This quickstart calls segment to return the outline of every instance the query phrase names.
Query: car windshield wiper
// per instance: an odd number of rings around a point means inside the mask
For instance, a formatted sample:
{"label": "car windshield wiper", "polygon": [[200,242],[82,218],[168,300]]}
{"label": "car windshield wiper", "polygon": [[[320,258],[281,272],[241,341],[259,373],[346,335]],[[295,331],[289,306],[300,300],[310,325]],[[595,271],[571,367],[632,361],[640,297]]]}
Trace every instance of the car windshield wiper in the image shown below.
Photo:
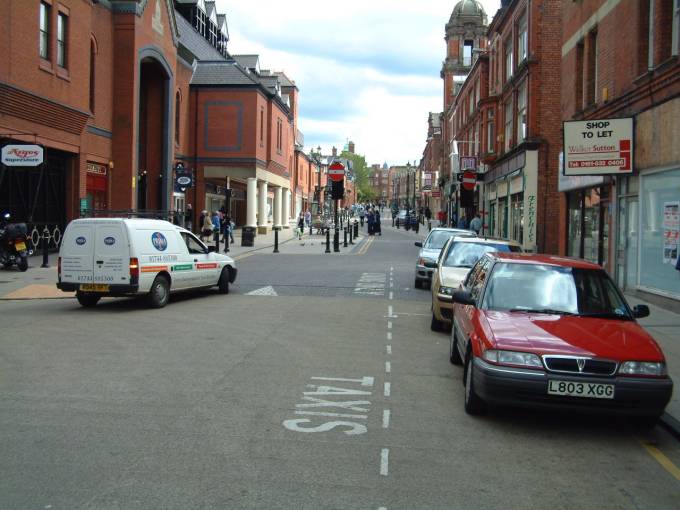
{"label": "car windshield wiper", "polygon": [[549,308],[535,309],[517,307],[509,310],[511,312],[535,313],[540,314],[552,314],[559,315],[574,316],[578,314],[562,310],[552,309]]}
{"label": "car windshield wiper", "polygon": [[629,316],[625,314],[620,314],[613,312],[591,312],[587,313],[579,313],[578,315],[582,317],[601,318],[607,318],[623,320],[632,320]]}

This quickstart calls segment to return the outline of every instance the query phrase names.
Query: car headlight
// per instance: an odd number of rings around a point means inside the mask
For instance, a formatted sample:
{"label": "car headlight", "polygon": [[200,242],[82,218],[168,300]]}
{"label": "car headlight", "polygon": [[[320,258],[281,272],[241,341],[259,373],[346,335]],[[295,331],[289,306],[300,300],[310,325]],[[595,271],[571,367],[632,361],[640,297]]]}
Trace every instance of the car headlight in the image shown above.
{"label": "car headlight", "polygon": [[664,362],[652,362],[630,361],[622,363],[618,371],[620,374],[627,375],[657,376],[658,377],[667,375],[666,366]]}
{"label": "car headlight", "polygon": [[543,368],[542,362],[536,354],[512,351],[491,349],[486,351],[485,351],[482,357],[487,361],[497,364],[503,364],[521,366],[525,366],[535,368]]}
{"label": "car headlight", "polygon": [[449,287],[443,286],[439,288],[438,292],[445,295],[452,296],[453,294],[456,289],[452,287]]}
{"label": "car headlight", "polygon": [[418,265],[428,267],[432,267],[435,265],[435,261],[431,259],[423,257],[420,257],[418,261]]}

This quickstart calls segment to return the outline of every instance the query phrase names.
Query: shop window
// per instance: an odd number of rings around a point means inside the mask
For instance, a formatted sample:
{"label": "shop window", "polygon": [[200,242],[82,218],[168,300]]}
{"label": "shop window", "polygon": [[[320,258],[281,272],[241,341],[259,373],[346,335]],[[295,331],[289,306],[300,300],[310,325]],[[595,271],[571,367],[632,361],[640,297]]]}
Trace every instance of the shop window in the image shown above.
{"label": "shop window", "polygon": [[506,197],[498,199],[499,217],[499,236],[503,238],[508,238],[508,202]]}
{"label": "shop window", "polygon": [[504,44],[505,66],[505,75],[506,81],[509,81],[513,74],[513,54],[512,39],[507,39]]}
{"label": "shop window", "polygon": [[67,68],[68,63],[67,59],[68,55],[67,36],[68,38],[68,18],[65,14],[60,12],[57,17],[57,65],[63,68]]}
{"label": "shop window", "polygon": [[496,201],[490,203],[488,221],[489,221],[488,228],[489,233],[492,237],[497,235],[496,230]]}
{"label": "shop window", "polygon": [[50,26],[51,6],[44,2],[40,2],[39,29],[39,49],[40,57],[46,60],[50,58],[49,46],[50,38]]}
{"label": "shop window", "polygon": [[568,238],[567,255],[578,258],[582,257],[581,245],[582,231],[582,192],[578,191],[568,193]]}
{"label": "shop window", "polygon": [[528,40],[527,21],[527,17],[526,12],[519,20],[517,29],[518,31],[517,41],[517,45],[518,59],[517,57],[518,64],[522,62],[527,58],[528,54]]}
{"label": "shop window", "polygon": [[524,217],[524,200],[523,193],[516,193],[511,196],[511,238],[519,243],[523,243]]}
{"label": "shop window", "polygon": [[527,135],[527,79],[519,87],[517,99],[517,141],[519,142],[525,139]]}

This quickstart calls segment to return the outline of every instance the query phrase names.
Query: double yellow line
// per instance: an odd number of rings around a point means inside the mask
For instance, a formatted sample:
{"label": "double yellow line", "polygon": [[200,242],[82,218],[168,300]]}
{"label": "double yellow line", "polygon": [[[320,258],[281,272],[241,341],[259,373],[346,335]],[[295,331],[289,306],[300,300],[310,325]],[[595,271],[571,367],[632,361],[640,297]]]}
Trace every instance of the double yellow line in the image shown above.
{"label": "double yellow line", "polygon": [[374,241],[375,237],[369,237],[360,248],[355,255],[358,256],[365,255],[368,250]]}

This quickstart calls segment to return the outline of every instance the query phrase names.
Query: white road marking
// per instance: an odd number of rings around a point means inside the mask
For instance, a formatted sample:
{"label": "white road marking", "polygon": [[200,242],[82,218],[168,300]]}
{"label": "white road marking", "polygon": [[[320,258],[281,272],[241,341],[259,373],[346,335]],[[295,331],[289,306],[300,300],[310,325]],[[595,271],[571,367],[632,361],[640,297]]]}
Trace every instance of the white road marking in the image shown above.
{"label": "white road marking", "polygon": [[392,288],[394,287],[394,282],[392,281],[391,280],[389,285],[391,289]]}
{"label": "white road marking", "polygon": [[384,410],[383,413],[383,418],[382,425],[385,430],[389,427],[390,417],[391,413],[390,410]]}
{"label": "white road marking", "polygon": [[385,507],[379,507],[378,510],[387,510],[387,508]]}
{"label": "white road marking", "polygon": [[383,476],[388,476],[389,453],[389,449],[385,448],[381,450],[381,459],[380,474]]}
{"label": "white road marking", "polygon": [[386,351],[388,355],[391,355],[392,353],[392,349],[391,345],[387,345],[386,347]]}
{"label": "white road marking", "polygon": [[392,300],[393,300],[393,293],[391,290],[389,293],[389,299]]}
{"label": "white road marking", "polygon": [[348,401],[344,402],[338,401],[328,400],[306,396],[304,396],[302,400],[313,403],[310,403],[295,404],[297,408],[331,407],[335,407],[363,413],[370,411],[361,407],[355,407],[360,406],[370,405],[370,401],[363,400],[359,401]]}
{"label": "white road marking", "polygon": [[384,395],[385,397],[389,397],[391,393],[391,383],[389,382],[385,382],[384,385]]}
{"label": "white road marking", "polygon": [[266,286],[247,293],[244,295],[255,296],[278,296],[278,295],[272,286]]}
{"label": "white road marking", "polygon": [[392,334],[391,332],[387,332],[387,340],[390,340],[391,342],[392,338]]}
{"label": "white road marking", "polygon": [[391,373],[391,362],[387,361],[385,363],[385,370],[387,374]]}
{"label": "white road marking", "polygon": [[390,306],[388,306],[388,315],[390,318],[393,314],[393,308],[390,304]]}
{"label": "white road marking", "polygon": [[312,377],[309,379],[316,380],[332,381],[349,382],[356,382],[361,383],[362,386],[373,386],[374,382],[374,378],[372,377],[366,376],[360,379],[339,378],[319,377]]}
{"label": "white road marking", "polygon": [[386,280],[386,275],[383,273],[363,273],[359,279],[354,290],[354,294],[361,295],[368,295],[383,296],[385,292]]}
{"label": "white road marking", "polygon": [[310,411],[295,411],[295,415],[309,415],[318,416],[337,417],[348,418],[367,419],[367,415],[359,415],[340,413],[330,413]]}
{"label": "white road marking", "polygon": [[391,267],[390,270],[391,272],[394,271],[394,267]]}
{"label": "white road marking", "polygon": [[387,325],[388,329],[392,329],[392,322],[390,321],[388,321]]}

